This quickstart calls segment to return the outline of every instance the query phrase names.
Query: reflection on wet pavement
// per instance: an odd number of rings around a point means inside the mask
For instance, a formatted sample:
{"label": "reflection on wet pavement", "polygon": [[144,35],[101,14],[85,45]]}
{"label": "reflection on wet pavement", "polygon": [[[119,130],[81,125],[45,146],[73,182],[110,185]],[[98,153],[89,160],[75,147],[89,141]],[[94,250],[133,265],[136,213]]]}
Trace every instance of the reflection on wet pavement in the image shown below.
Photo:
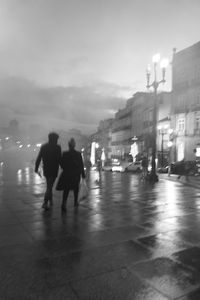
{"label": "reflection on wet pavement", "polygon": [[96,171],[92,171],[88,182],[89,190],[89,197],[82,201],[78,209],[73,208],[73,196],[71,192],[67,205],[67,214],[61,214],[61,203],[62,193],[54,190],[54,205],[52,210],[45,212],[41,209],[45,184],[44,179],[34,174],[32,165],[26,165],[10,170],[1,165],[0,174],[1,187],[0,194],[0,253],[1,257],[0,264],[0,299],[130,299],[199,299],[200,292],[200,192],[196,189],[171,181],[161,180],[154,185],[141,181],[137,175],[122,173],[103,172],[100,181],[96,181],[97,177]]}

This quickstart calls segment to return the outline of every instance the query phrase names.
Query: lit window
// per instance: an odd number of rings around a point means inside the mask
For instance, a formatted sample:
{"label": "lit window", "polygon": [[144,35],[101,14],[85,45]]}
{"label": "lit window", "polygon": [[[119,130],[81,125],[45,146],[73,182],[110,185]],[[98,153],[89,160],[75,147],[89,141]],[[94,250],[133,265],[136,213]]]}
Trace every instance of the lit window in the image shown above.
{"label": "lit window", "polygon": [[183,132],[185,129],[185,120],[183,119],[179,119],[178,122],[178,129],[177,127],[178,131],[179,131]]}
{"label": "lit window", "polygon": [[199,157],[200,157],[200,148],[197,147],[196,150],[196,156]]}

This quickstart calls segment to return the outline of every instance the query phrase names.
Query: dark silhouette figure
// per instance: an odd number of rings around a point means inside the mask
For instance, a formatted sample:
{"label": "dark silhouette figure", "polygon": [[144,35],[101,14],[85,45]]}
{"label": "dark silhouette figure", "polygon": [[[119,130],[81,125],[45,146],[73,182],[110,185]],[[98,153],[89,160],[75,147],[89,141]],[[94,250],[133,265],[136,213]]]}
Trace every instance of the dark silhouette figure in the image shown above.
{"label": "dark silhouette figure", "polygon": [[148,157],[147,159],[146,155],[143,155],[141,163],[142,167],[142,173],[141,178],[143,179],[147,179],[148,171]]}
{"label": "dark silhouette figure", "polygon": [[91,162],[88,158],[85,162],[86,174],[86,178],[89,179],[90,171],[92,164],[91,166]]}
{"label": "dark silhouette figure", "polygon": [[98,184],[101,180],[101,175],[102,167],[102,163],[100,158],[98,158],[97,161],[96,166],[97,164],[98,177],[96,181]]}
{"label": "dark silhouette figure", "polygon": [[42,206],[46,211],[49,207],[48,204],[53,205],[53,199],[52,191],[55,180],[58,174],[58,171],[61,158],[61,147],[57,143],[59,137],[60,136],[56,133],[53,132],[48,135],[49,140],[48,143],[42,145],[35,163],[35,172],[39,174],[38,169],[41,162],[42,160],[43,164],[43,173],[46,179],[46,191],[44,197],[44,202]]}
{"label": "dark silhouette figure", "polygon": [[79,187],[81,176],[85,179],[85,174],[82,157],[81,153],[75,150],[75,146],[76,144],[74,138],[71,138],[68,144],[69,146],[69,151],[64,151],[61,160],[61,167],[63,170],[57,184],[57,190],[63,190],[63,197],[61,209],[65,212],[66,210],[66,206],[68,195],[70,190],[73,190],[74,196],[74,207],[78,206],[78,197]]}

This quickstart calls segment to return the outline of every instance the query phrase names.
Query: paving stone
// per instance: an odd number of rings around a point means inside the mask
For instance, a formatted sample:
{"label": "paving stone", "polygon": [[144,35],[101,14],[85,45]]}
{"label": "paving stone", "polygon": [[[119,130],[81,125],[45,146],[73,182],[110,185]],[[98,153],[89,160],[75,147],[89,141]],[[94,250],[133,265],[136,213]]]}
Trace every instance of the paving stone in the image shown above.
{"label": "paving stone", "polygon": [[182,251],[180,251],[174,254],[173,257],[177,260],[186,265],[198,270],[200,273],[200,248],[196,247],[191,247],[193,248],[189,248]]}
{"label": "paving stone", "polygon": [[153,255],[153,257],[165,256],[169,256],[170,257],[173,253],[186,248],[188,247],[188,244],[187,244],[182,241],[174,241],[168,238],[167,238],[165,234],[157,234],[159,235],[154,235],[146,237],[137,240],[141,243],[141,244],[151,249],[152,249]]}
{"label": "paving stone", "polygon": [[110,271],[120,267],[135,263],[147,259],[151,257],[151,252],[138,244],[131,241],[122,243],[105,246],[100,248],[98,247],[90,249],[83,251],[75,252],[68,255],[64,255],[56,257],[52,257],[48,259],[43,259],[42,262],[46,265],[50,266],[51,270],[56,273],[56,277],[59,278],[59,283],[62,283],[63,281],[70,280],[70,278],[77,279],[83,278]]}
{"label": "paving stone", "polygon": [[1,234],[0,243],[0,247],[6,245],[11,245],[22,244],[27,242],[31,242],[32,240],[31,236],[30,236],[24,228],[19,224],[11,226],[1,228],[1,230],[0,236]]}
{"label": "paving stone", "polygon": [[1,269],[0,275],[1,287],[1,293],[5,294],[11,285],[14,293],[17,293],[19,286],[25,285],[24,293],[30,292],[34,292],[35,289],[43,291],[43,289],[52,288],[63,285],[68,281],[73,279],[76,280],[83,278],[85,278],[106,272],[146,259],[151,256],[150,251],[131,241],[124,243],[98,248],[91,249],[84,251],[75,252],[61,255],[41,258],[39,251],[35,253],[35,257],[32,255],[28,255],[20,260],[15,257],[15,259],[9,261],[9,257],[5,257],[4,264],[0,263]]}
{"label": "paving stone", "polygon": [[174,298],[182,296],[197,288],[200,283],[200,273],[194,272],[180,264],[171,260],[171,259],[164,257],[158,258],[154,260],[143,262],[131,267],[131,269],[134,273],[139,274],[142,278],[146,279],[149,283],[164,294],[170,297]]}
{"label": "paving stone", "polygon": [[71,288],[67,283],[64,284],[66,285],[53,288],[47,285],[47,286],[43,285],[42,289],[38,289],[37,285],[33,288],[30,288],[30,286],[28,286],[28,290],[24,285],[23,289],[21,285],[17,286],[13,286],[11,287],[7,284],[7,288],[2,289],[2,287],[0,287],[0,299],[5,300],[18,300],[16,299],[25,300],[56,300],[54,299],[63,300],[77,300],[79,299],[75,294]]}
{"label": "paving stone", "polygon": [[72,281],[71,285],[73,289],[81,300],[94,300],[92,299],[103,300],[107,299],[116,300],[122,299],[131,300],[165,300],[170,299],[143,282],[134,275],[128,270],[125,268],[108,273],[103,274],[83,280],[79,281]]}
{"label": "paving stone", "polygon": [[77,236],[81,238],[84,242],[86,245],[90,245],[91,247],[96,246],[101,246],[116,243],[122,241],[133,240],[146,235],[148,231],[137,226],[124,226],[122,227],[115,228],[108,230],[106,230],[80,234],[81,233],[77,233]]}
{"label": "paving stone", "polygon": [[188,227],[188,229],[177,230],[169,232],[166,232],[166,235],[171,238],[172,237],[178,240],[181,240],[189,244],[198,245],[200,242],[200,236],[198,230],[193,230],[192,228]]}
{"label": "paving stone", "polygon": [[197,289],[190,293],[185,296],[178,298],[178,300],[196,300],[200,299],[200,288]]}

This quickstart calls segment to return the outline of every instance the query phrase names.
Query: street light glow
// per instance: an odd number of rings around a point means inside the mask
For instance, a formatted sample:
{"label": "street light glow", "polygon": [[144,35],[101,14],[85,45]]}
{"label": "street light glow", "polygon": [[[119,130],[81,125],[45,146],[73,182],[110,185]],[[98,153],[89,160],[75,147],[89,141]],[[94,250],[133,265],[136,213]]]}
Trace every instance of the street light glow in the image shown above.
{"label": "street light glow", "polygon": [[147,74],[150,74],[151,73],[151,69],[150,64],[148,64],[146,70]]}
{"label": "street light glow", "polygon": [[154,63],[158,63],[160,60],[160,54],[158,53],[154,55],[152,59],[153,64]]}
{"label": "street light glow", "polygon": [[170,64],[169,63],[168,59],[165,58],[164,60],[163,58],[160,64],[160,67],[163,69],[168,68],[166,67]]}
{"label": "street light glow", "polygon": [[169,141],[167,145],[169,146],[167,147],[172,147],[173,143],[172,141]]}

